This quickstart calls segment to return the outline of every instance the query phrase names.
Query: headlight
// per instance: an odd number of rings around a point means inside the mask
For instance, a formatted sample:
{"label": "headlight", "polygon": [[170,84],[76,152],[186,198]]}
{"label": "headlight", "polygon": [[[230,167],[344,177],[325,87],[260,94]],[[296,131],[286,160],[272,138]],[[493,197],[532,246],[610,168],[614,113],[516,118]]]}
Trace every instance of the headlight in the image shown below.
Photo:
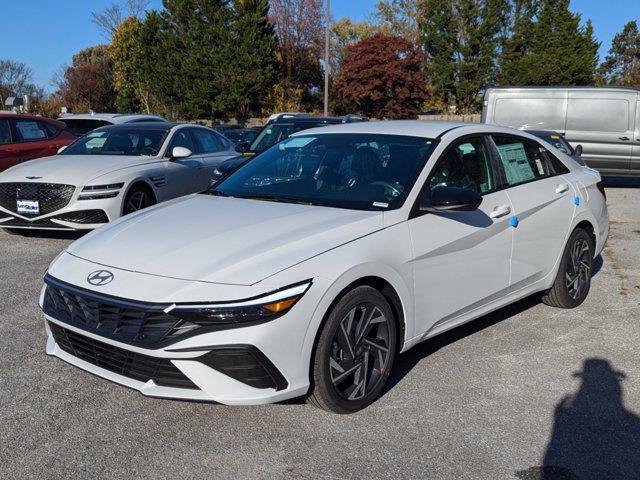
{"label": "headlight", "polygon": [[182,319],[192,324],[196,324],[203,327],[220,326],[227,324],[252,323],[266,321],[274,319],[285,314],[298,302],[311,286],[312,282],[309,280],[304,282],[286,287],[276,291],[254,298],[233,302],[224,302],[213,304],[174,304],[166,309],[165,313]]}
{"label": "headlight", "polygon": [[114,198],[118,195],[120,190],[124,185],[124,183],[117,183],[115,184],[95,185],[85,186],[82,191],[78,199],[81,200],[94,200],[101,199]]}

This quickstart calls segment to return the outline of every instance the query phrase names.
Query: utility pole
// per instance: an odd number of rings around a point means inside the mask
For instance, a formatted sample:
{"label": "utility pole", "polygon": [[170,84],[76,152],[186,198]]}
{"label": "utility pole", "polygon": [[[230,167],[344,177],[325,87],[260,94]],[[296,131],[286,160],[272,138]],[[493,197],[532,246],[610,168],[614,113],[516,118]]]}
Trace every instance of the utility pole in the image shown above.
{"label": "utility pole", "polygon": [[325,117],[328,116],[329,88],[329,49],[330,27],[330,0],[325,0],[326,2],[325,34],[325,52],[324,61],[325,65],[324,78],[324,113]]}

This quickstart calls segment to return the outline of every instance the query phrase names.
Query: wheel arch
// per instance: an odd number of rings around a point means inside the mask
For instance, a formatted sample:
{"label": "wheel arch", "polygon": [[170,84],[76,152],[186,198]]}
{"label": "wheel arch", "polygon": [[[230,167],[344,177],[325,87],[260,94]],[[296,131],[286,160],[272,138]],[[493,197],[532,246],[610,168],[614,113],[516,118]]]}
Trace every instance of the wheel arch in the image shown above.
{"label": "wheel arch", "polygon": [[125,201],[127,197],[132,190],[137,187],[141,187],[147,190],[152,196],[155,205],[158,203],[158,198],[155,190],[153,186],[149,182],[142,178],[138,178],[130,182],[130,183],[126,188],[122,197],[122,202],[120,210],[122,216],[124,215]]}
{"label": "wheel arch", "polygon": [[336,304],[345,293],[359,286],[367,285],[379,291],[389,303],[392,309],[398,330],[397,341],[398,353],[402,352],[407,342],[414,334],[413,309],[409,287],[397,271],[386,265],[368,264],[355,267],[346,272],[328,286],[314,314],[314,319],[307,330],[303,351],[312,358],[322,329],[330,313]]}
{"label": "wheel arch", "polygon": [[596,231],[594,225],[588,220],[584,219],[577,223],[573,229],[572,232],[579,228],[584,230],[588,233],[591,238],[593,242],[594,253],[595,255],[595,249],[597,244],[597,240]]}

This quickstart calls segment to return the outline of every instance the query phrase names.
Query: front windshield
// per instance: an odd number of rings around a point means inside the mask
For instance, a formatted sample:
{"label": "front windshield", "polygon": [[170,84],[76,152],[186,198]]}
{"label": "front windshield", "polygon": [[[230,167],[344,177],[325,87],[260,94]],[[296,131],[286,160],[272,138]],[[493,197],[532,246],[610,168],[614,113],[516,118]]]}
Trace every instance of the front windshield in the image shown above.
{"label": "front windshield", "polygon": [[65,155],[114,155],[137,156],[157,156],[167,133],[165,129],[155,129],[130,127],[131,128],[110,128],[90,132],[75,142],[62,152]]}
{"label": "front windshield", "polygon": [[262,129],[252,143],[250,147],[250,151],[255,152],[261,152],[292,135],[297,132],[304,130],[327,125],[325,122],[301,122],[295,123],[279,123],[269,124]]}
{"label": "front windshield", "polygon": [[397,208],[401,206],[435,145],[435,140],[417,137],[374,134],[321,134],[293,137],[280,143],[252,160],[224,180],[208,193],[215,195],[319,205],[362,210],[383,210]]}

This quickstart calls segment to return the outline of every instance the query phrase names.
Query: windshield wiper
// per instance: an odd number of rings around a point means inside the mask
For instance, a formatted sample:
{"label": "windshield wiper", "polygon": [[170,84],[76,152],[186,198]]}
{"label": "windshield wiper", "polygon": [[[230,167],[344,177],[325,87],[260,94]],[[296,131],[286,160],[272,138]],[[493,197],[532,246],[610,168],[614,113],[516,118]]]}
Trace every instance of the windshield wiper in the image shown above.
{"label": "windshield wiper", "polygon": [[307,200],[303,200],[290,197],[283,196],[269,195],[262,195],[258,194],[254,195],[236,196],[235,198],[260,200],[287,203],[292,203],[306,205],[313,205],[313,203]]}

